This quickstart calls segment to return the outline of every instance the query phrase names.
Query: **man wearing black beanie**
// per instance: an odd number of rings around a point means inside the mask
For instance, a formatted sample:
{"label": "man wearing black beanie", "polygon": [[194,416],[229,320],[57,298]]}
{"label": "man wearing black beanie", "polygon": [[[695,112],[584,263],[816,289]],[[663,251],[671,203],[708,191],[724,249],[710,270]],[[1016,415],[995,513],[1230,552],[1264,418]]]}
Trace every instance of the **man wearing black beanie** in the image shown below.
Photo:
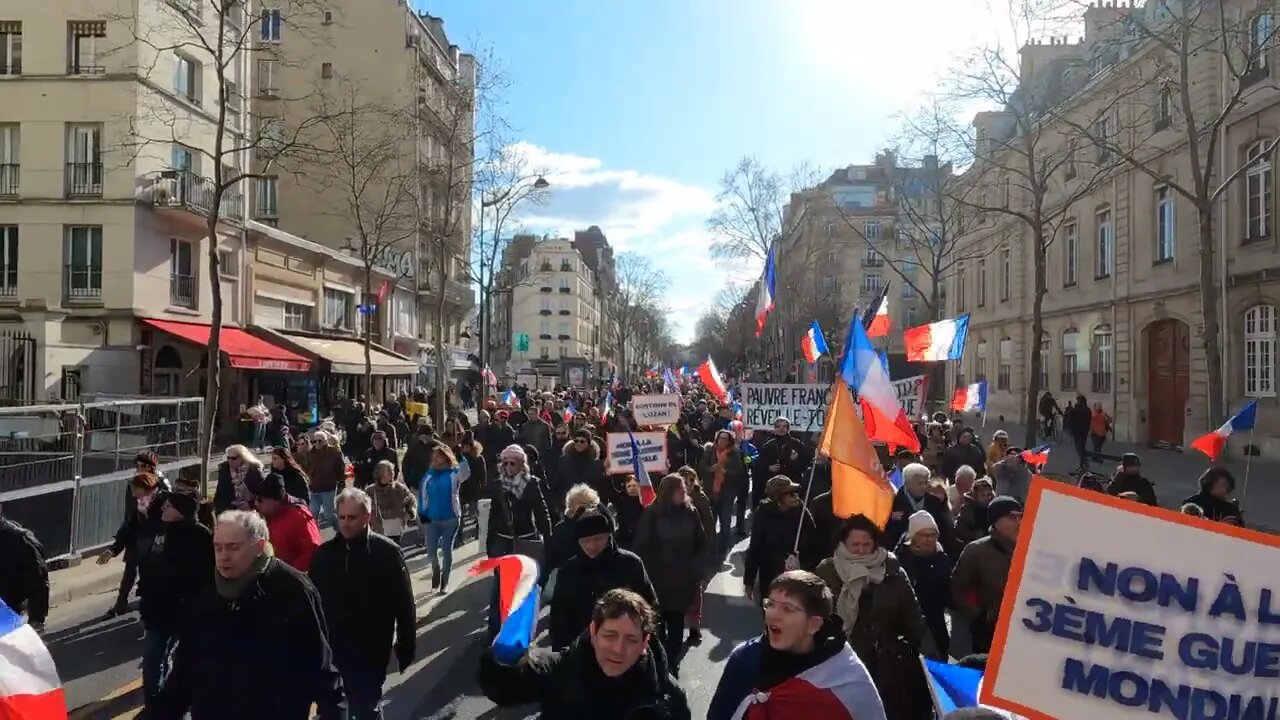
{"label": "man wearing black beanie", "polygon": [[952,575],[951,586],[955,606],[964,620],[968,622],[972,636],[972,650],[978,653],[987,653],[990,648],[999,611],[1012,562],[1013,551],[1019,530],[1023,507],[1017,499],[1006,496],[997,496],[987,506],[987,519],[991,526],[991,534],[968,544],[961,554]]}

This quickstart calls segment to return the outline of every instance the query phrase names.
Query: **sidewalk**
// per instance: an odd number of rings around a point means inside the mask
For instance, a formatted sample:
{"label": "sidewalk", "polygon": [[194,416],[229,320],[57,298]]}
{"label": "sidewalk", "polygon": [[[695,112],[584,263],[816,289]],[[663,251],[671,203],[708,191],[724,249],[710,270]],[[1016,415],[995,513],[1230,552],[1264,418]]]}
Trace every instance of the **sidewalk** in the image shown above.
{"label": "sidewalk", "polygon": [[[1101,451],[1107,455],[1119,456],[1128,453],[1137,453],[1142,460],[1144,475],[1154,482],[1161,506],[1178,509],[1183,499],[1199,492],[1198,478],[1211,464],[1206,456],[1190,448],[1181,451],[1160,449],[1134,444],[1108,441]],[[1236,496],[1240,501],[1248,528],[1280,533],[1280,484],[1274,481],[1280,474],[1280,463],[1273,460],[1254,458],[1249,468],[1247,489],[1244,485],[1246,465],[1245,458],[1237,456],[1224,458],[1217,464],[1228,469],[1237,480]],[[1070,437],[1054,443],[1045,474],[1065,478],[1078,465],[1078,459]],[[1024,434],[1021,426],[1008,422],[990,424],[976,429],[986,446],[995,430],[1005,429],[1013,445],[1020,446]],[[1095,472],[1111,475],[1118,463],[1107,462],[1092,462],[1091,469]]]}

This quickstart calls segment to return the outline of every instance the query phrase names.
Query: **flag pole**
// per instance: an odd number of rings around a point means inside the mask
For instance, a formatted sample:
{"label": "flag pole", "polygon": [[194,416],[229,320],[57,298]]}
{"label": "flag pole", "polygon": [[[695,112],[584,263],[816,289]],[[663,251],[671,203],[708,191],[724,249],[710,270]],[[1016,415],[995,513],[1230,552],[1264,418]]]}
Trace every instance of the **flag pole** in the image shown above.
{"label": "flag pole", "polygon": [[1253,444],[1254,428],[1250,428],[1249,435],[1249,441],[1246,447],[1246,464],[1241,493],[1241,501],[1247,500],[1247,488],[1250,472],[1253,453],[1251,452]]}
{"label": "flag pole", "polygon": [[[810,467],[808,482],[805,489],[805,495],[802,507],[802,516],[798,525],[796,536],[793,546],[793,554],[798,554],[798,548],[803,526],[804,514],[808,513],[812,516],[809,510],[809,503],[811,496],[813,482],[816,469],[816,465],[820,454],[815,447],[815,454]],[[817,413],[812,411],[806,432],[811,432],[815,421]],[[834,379],[832,387],[834,390]],[[830,403],[826,404],[829,408]]]}

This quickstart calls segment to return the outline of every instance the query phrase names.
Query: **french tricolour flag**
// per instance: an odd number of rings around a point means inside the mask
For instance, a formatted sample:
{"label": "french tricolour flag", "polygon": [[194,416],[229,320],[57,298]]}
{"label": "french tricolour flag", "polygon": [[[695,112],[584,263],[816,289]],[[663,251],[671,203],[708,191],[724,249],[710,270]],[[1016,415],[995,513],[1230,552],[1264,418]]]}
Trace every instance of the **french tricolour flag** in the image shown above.
{"label": "french tricolour flag", "polygon": [[857,393],[861,403],[862,417],[868,437],[887,443],[891,448],[904,447],[916,452],[920,449],[919,439],[899,400],[879,355],[873,347],[860,318],[855,314],[851,321],[845,353],[841,366],[841,374],[846,384]]}
{"label": "french tricolour flag", "polygon": [[1034,468],[1041,468],[1048,463],[1050,452],[1052,448],[1052,444],[1043,444],[1021,452],[1020,456],[1026,463]]}
{"label": "french tricolour flag", "polygon": [[15,611],[0,600],[0,718],[7,720],[65,720],[68,716],[66,701],[53,660],[40,637]]}
{"label": "french tricolour flag", "polygon": [[921,657],[933,701],[939,717],[944,717],[953,711],[965,708],[984,708],[1002,717],[1017,720],[1019,716],[980,704],[978,700],[984,674],[982,670],[943,663]]}
{"label": "french tricolour flag", "polygon": [[663,375],[664,381],[664,393],[679,393],[679,386],[670,368],[666,368]]}
{"label": "french tricolour flag", "polygon": [[611,391],[607,391],[605,396],[602,400],[600,406],[602,419],[606,419],[612,411],[614,402]]}
{"label": "french tricolour flag", "polygon": [[953,396],[951,404],[951,409],[962,412],[985,412],[988,393],[988,385],[986,380],[963,387],[958,387]]}
{"label": "french tricolour flag", "polygon": [[956,318],[940,321],[926,325],[909,328],[904,332],[904,340],[908,362],[915,362],[958,360],[962,358],[967,337],[969,318],[967,314]]}
{"label": "french tricolour flag", "polygon": [[888,296],[882,298],[875,314],[867,330],[867,336],[873,338],[887,336],[891,328],[891,321],[889,313],[889,305]]}
{"label": "french tricolour flag", "polygon": [[494,658],[500,663],[512,666],[523,657],[529,648],[536,631],[541,591],[538,584],[538,565],[533,559],[523,555],[507,555],[496,558],[486,558],[473,565],[469,573],[475,577],[497,570],[499,583],[499,617],[501,626],[491,646]]}
{"label": "french tricolour flag", "polygon": [[813,320],[810,328],[801,340],[801,348],[807,362],[811,364],[816,363],[821,356],[825,354],[829,354],[829,349],[817,320]]}
{"label": "french tricolour flag", "polygon": [[776,270],[774,260],[774,252],[772,247],[767,255],[764,273],[761,279],[760,287],[757,299],[757,305],[755,317],[757,326],[755,335],[759,337],[763,331],[768,314],[774,309],[774,302],[776,287]]}
{"label": "french tricolour flag", "polygon": [[519,399],[513,388],[509,388],[503,395],[501,399],[501,404],[514,408],[519,406]]}
{"label": "french tricolour flag", "polygon": [[1209,457],[1211,461],[1216,461],[1227,444],[1227,438],[1236,431],[1251,430],[1255,427],[1257,400],[1250,402],[1220,427],[1213,431],[1197,438],[1190,443],[1191,447],[1195,448]]}
{"label": "french tricolour flag", "polygon": [[861,720],[865,718],[884,718],[884,712],[879,696],[864,666],[846,643],[835,655],[774,686],[766,692],[752,692],[743,699],[733,713],[732,720]]}
{"label": "french tricolour flag", "polygon": [[567,423],[570,422],[577,413],[576,405],[572,402],[569,402],[564,409],[562,416],[563,422]]}
{"label": "french tricolour flag", "polygon": [[640,448],[632,432],[628,429],[628,433],[632,454],[632,468],[637,480],[640,491],[640,498],[643,506],[648,506],[655,500],[656,494],[648,472],[642,461]]}
{"label": "french tricolour flag", "polygon": [[712,358],[708,357],[699,367],[697,373],[703,385],[722,403],[726,402],[728,395],[727,388],[723,382]]}

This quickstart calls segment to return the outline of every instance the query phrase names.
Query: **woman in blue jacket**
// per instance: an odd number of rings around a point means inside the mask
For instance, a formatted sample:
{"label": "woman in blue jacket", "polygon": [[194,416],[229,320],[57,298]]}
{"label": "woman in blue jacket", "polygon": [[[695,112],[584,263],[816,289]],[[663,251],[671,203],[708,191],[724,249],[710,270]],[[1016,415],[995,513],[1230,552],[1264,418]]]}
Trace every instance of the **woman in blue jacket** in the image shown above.
{"label": "woman in blue jacket", "polygon": [[447,591],[449,577],[452,566],[452,554],[454,542],[459,528],[460,508],[459,487],[470,475],[469,465],[464,462],[460,465],[452,450],[447,445],[437,444],[432,447],[430,466],[422,482],[418,503],[420,521],[425,523],[424,537],[426,549],[432,569],[432,588],[442,593]]}

